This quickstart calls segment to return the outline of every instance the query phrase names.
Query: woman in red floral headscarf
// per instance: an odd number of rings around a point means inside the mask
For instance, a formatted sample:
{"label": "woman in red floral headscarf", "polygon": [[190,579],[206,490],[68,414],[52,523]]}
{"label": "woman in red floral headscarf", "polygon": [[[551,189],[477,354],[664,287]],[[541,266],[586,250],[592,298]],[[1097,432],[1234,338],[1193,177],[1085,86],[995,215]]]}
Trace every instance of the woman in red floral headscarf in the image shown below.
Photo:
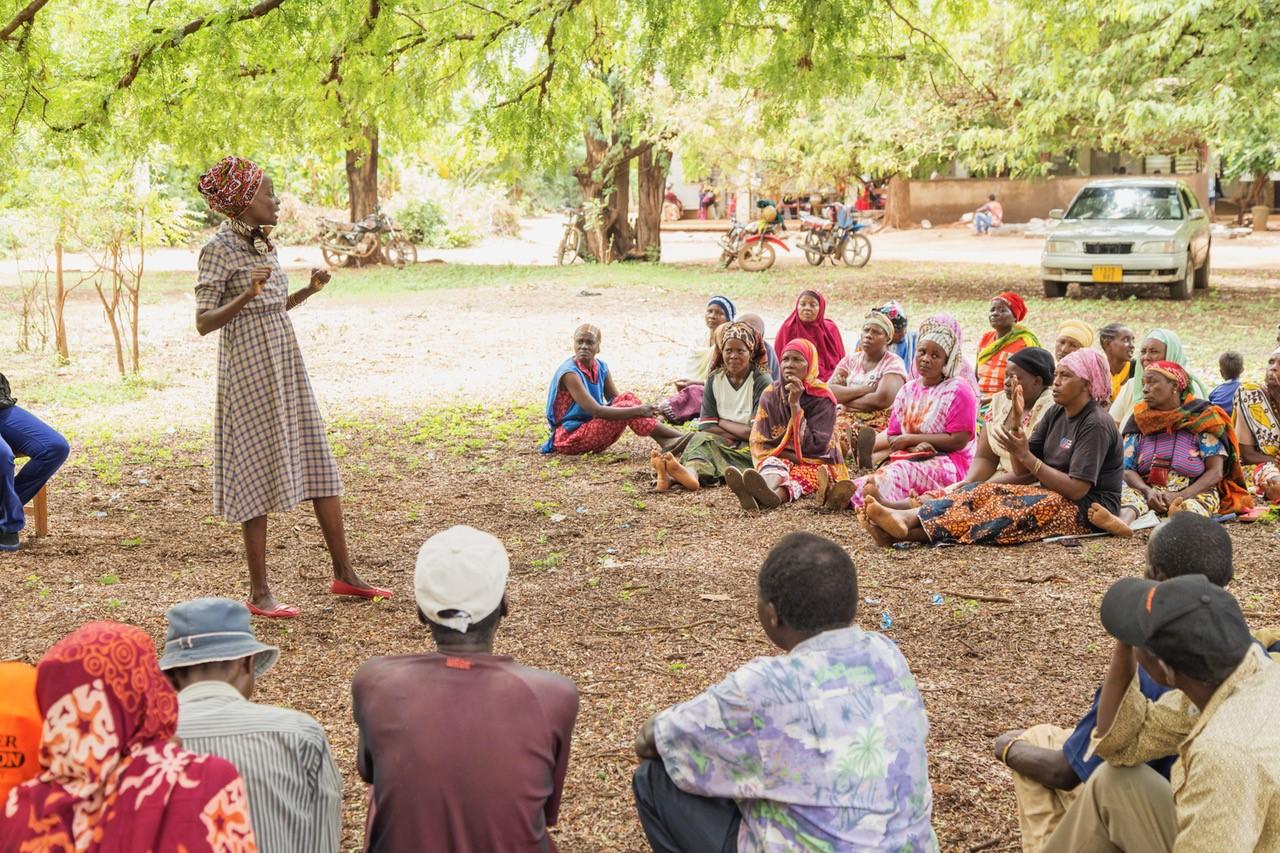
{"label": "woman in red floral headscarf", "polygon": [[277,618],[298,617],[298,609],[275,601],[267,580],[266,543],[268,513],[286,511],[304,501],[311,501],[333,561],[334,579],[329,590],[336,595],[387,598],[392,592],[366,584],[356,573],[349,559],[340,498],[343,486],[288,312],[325,286],[330,274],[313,268],[308,287],[292,292],[269,236],[276,223],[279,205],[270,179],[257,164],[240,157],[226,157],[201,177],[198,188],[212,209],[228,217],[199,254],[195,325],[201,335],[220,330],[212,473],[215,512],[231,523],[241,524],[250,576],[249,610],[256,615]]}
{"label": "woman in red floral headscarf", "polygon": [[88,623],[52,646],[37,666],[36,693],[44,721],[40,751],[41,775],[13,789],[0,810],[0,850],[57,853],[254,853],[258,848],[250,821],[244,785],[233,764],[220,757],[190,753],[174,743],[177,719],[177,696],[159,669],[151,639],[137,627],[109,622]]}

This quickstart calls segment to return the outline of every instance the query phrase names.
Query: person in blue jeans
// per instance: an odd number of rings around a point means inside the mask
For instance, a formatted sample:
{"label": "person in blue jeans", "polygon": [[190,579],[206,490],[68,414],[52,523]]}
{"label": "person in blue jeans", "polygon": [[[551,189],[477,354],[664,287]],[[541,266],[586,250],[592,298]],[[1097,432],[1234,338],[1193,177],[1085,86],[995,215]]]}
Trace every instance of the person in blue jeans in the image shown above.
{"label": "person in blue jeans", "polygon": [[[65,461],[69,453],[69,445],[64,437],[30,413],[17,405],[4,374],[0,374],[0,552],[16,551],[19,547],[19,533],[25,526],[24,505],[34,497]],[[31,457],[16,473],[15,456]]]}
{"label": "person in blue jeans", "polygon": [[[1048,724],[1007,731],[994,741],[995,756],[1006,764],[1013,775],[1024,851],[1040,851],[1089,777],[1103,763],[1101,758],[1088,752],[1099,705],[1096,691],[1092,706],[1071,731]],[[1222,525],[1206,517],[1186,512],[1174,514],[1151,534],[1147,550],[1147,579],[1162,581],[1182,575],[1203,574],[1216,586],[1225,588],[1233,577],[1232,540]],[[1141,693],[1154,702],[1167,690],[1139,667],[1138,672]],[[1150,766],[1167,779],[1176,756],[1170,756],[1150,762]]]}

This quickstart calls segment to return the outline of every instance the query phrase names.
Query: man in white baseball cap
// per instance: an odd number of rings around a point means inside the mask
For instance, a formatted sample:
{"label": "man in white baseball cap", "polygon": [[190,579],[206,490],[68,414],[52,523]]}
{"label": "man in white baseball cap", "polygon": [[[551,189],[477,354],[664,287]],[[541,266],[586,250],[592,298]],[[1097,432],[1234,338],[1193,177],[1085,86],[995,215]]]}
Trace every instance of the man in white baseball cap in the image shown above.
{"label": "man in white baseball cap", "polygon": [[546,829],[556,822],[579,698],[573,682],[557,674],[520,665],[509,657],[492,653],[499,622],[509,613],[505,589],[510,563],[504,545],[494,536],[461,524],[430,537],[419,551],[414,576],[414,591],[420,620],[429,627],[437,652],[373,658],[362,665],[353,678],[353,713],[359,729],[358,772],[373,788],[366,851],[554,849]]}

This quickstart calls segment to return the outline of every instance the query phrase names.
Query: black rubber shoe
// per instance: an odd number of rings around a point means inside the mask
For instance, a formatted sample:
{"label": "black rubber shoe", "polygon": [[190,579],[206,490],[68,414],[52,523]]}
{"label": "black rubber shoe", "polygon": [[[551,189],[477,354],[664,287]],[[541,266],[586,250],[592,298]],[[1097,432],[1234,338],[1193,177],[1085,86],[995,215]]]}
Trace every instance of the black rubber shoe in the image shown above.
{"label": "black rubber shoe", "polygon": [[20,549],[19,534],[15,532],[11,533],[0,533],[0,552],[14,552]]}

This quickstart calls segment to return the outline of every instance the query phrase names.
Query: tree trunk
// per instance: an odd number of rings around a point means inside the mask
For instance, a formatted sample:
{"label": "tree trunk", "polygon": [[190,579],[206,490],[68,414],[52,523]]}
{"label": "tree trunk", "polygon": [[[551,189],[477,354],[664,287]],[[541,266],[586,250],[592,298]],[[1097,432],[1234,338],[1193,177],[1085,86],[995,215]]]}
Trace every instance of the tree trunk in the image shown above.
{"label": "tree trunk", "polygon": [[55,344],[59,357],[63,363],[69,363],[69,351],[65,321],[65,305],[67,297],[64,280],[63,261],[63,246],[60,240],[55,246],[56,270],[56,282],[55,301],[53,307],[53,315],[55,335]]}
{"label": "tree trunk", "polygon": [[637,172],[638,194],[638,213],[636,225],[637,250],[647,261],[658,262],[661,257],[661,220],[669,155],[661,149],[649,149],[639,155]]}
{"label": "tree trunk", "polygon": [[[346,151],[346,173],[348,184],[349,206],[351,222],[355,223],[376,212],[379,205],[378,190],[378,169],[379,137],[377,127],[365,126],[362,132],[366,144],[364,149],[350,149]],[[365,258],[348,256],[347,266],[365,266],[383,263],[385,259],[380,248]]]}
{"label": "tree trunk", "polygon": [[888,227],[899,229],[909,228],[912,224],[912,217],[909,181],[899,174],[895,174],[889,179],[888,196],[885,213],[885,219]]}
{"label": "tree trunk", "polygon": [[612,257],[619,260],[635,258],[635,231],[630,221],[630,206],[631,186],[630,173],[631,159],[625,159],[614,168],[613,181],[613,193],[609,200],[612,211],[612,226],[610,232],[612,240]]}

